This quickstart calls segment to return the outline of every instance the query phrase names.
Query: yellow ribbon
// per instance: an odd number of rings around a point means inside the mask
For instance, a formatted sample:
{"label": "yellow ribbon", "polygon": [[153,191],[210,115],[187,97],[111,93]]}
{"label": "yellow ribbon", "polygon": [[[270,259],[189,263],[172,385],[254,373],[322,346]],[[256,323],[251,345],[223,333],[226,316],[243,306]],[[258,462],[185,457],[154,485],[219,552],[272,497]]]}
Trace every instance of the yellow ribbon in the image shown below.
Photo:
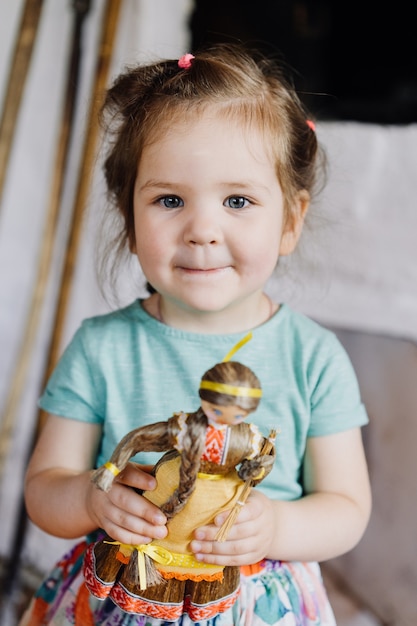
{"label": "yellow ribbon", "polygon": [[126,544],[116,541],[104,541],[105,544],[118,545],[120,550],[121,551],[128,554],[133,552],[136,548],[138,555],[138,566],[140,589],[143,590],[147,588],[147,581],[146,570],[145,555],[161,565],[169,565],[173,560],[173,554],[161,546],[150,544],[142,544],[134,545]]}
{"label": "yellow ribbon", "polygon": [[143,590],[147,588],[147,581],[145,555],[161,565],[170,565],[187,568],[219,568],[219,566],[212,564],[200,562],[191,554],[174,553],[160,546],[152,544],[144,544],[134,545],[126,544],[116,541],[104,541],[104,543],[119,546],[119,550],[128,556],[136,549],[138,554],[138,568],[140,589]]}
{"label": "yellow ribbon", "polygon": [[197,477],[204,480],[220,480],[225,477],[221,474],[211,474],[200,472],[198,472]]}
{"label": "yellow ribbon", "polygon": [[245,344],[251,339],[252,339],[252,332],[249,332],[246,336],[241,339],[227,354],[223,359],[223,362],[229,361],[236,352]]}

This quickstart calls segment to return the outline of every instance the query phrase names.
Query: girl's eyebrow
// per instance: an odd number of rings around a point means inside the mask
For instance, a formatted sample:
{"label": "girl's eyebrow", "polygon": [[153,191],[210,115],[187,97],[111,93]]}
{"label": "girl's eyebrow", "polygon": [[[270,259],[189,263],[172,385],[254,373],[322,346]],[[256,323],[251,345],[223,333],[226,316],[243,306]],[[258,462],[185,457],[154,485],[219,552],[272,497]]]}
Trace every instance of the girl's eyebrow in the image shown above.
{"label": "girl's eyebrow", "polygon": [[222,187],[229,188],[227,187],[237,188],[243,191],[248,190],[269,190],[268,186],[261,184],[256,181],[246,181],[237,180],[235,181],[229,181],[222,183]]}
{"label": "girl's eyebrow", "polygon": [[166,188],[171,187],[179,183],[177,183],[166,181],[162,181],[155,179],[148,179],[150,180],[144,182],[139,188],[140,192],[141,191],[145,189],[162,188]]}
{"label": "girl's eyebrow", "polygon": [[[219,187],[226,189],[237,189],[242,192],[254,190],[259,191],[268,191],[269,189],[267,185],[260,184],[256,181],[233,180],[231,181],[226,181],[219,183]],[[169,189],[173,187],[181,187],[181,189],[186,190],[192,187],[185,182],[173,181],[166,181],[155,179],[149,179],[142,184],[138,189],[141,191],[149,189]]]}

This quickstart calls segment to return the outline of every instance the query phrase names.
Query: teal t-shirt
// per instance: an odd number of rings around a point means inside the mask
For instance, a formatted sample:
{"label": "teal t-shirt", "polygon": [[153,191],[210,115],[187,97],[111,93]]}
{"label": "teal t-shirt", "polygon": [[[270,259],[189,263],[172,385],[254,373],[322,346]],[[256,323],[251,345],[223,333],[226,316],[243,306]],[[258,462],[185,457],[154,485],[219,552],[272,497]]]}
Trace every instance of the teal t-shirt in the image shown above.
{"label": "teal t-shirt", "polygon": [[[193,412],[199,407],[198,391],[200,380],[204,372],[223,359],[229,351],[246,333],[215,335],[191,333],[165,325],[148,315],[138,300],[124,309],[85,320],[64,352],[39,402],[41,408],[52,414],[76,420],[101,424],[103,429],[102,440],[97,459],[97,466],[107,461],[120,439],[129,431],[143,425],[166,420],[176,411]],[[271,498],[291,500],[302,496],[301,473],[307,437],[328,435],[367,424],[368,418],[360,397],[357,380],[347,354],[334,334],[284,304],[270,320],[253,330],[253,338],[240,349],[233,358],[251,368],[261,381],[263,395],[258,409],[247,417],[267,436],[272,428],[279,432],[276,442],[277,456],[273,471],[258,487]],[[134,458],[139,462],[154,463],[160,455],[143,452]]]}

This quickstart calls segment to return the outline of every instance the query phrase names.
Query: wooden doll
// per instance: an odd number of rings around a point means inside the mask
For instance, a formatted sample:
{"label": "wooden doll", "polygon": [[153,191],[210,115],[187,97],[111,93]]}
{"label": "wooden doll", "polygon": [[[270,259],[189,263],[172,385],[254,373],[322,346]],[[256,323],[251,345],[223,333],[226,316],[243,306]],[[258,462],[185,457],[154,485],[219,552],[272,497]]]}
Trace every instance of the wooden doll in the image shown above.
{"label": "wooden doll", "polygon": [[139,451],[167,451],[154,468],[157,489],[141,494],[160,507],[168,519],[166,538],[141,545],[122,545],[108,537],[91,545],[85,559],[84,572],[87,587],[93,595],[102,599],[109,597],[125,611],[172,621],[187,613],[194,622],[207,619],[233,606],[239,592],[240,571],[238,567],[225,567],[198,562],[188,547],[195,528],[211,523],[219,512],[226,510],[232,511],[216,539],[223,540],[251,487],[259,483],[271,470],[275,459],[274,434],[266,439],[254,425],[243,421],[248,414],[256,409],[262,394],[259,380],[249,368],[236,361],[222,361],[206,372],[201,380],[199,392],[201,406],[195,413],[175,413],[169,420],[141,427],[128,433],[117,446],[109,462],[94,472],[93,480],[100,489],[109,490],[114,478],[126,465],[131,457]]}

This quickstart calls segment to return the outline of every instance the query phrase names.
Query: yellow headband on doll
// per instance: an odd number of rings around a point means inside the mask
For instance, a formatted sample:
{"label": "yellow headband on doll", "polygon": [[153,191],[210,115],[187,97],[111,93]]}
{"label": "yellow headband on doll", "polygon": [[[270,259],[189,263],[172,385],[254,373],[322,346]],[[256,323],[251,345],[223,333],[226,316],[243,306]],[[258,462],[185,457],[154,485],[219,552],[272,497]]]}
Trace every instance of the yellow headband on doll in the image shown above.
{"label": "yellow headband on doll", "polygon": [[[247,397],[260,398],[262,395],[262,390],[259,388],[255,388],[236,386],[212,381],[202,380],[200,384],[200,389],[205,389],[232,396],[241,397]],[[227,354],[223,359],[223,362],[229,361],[234,354],[253,337],[250,331],[246,336],[241,339]]]}
{"label": "yellow headband on doll", "polygon": [[249,397],[260,398],[262,395],[262,390],[259,388],[255,388],[236,386],[210,381],[202,380],[200,384],[200,389],[205,389],[213,391],[227,395],[239,397]]}

